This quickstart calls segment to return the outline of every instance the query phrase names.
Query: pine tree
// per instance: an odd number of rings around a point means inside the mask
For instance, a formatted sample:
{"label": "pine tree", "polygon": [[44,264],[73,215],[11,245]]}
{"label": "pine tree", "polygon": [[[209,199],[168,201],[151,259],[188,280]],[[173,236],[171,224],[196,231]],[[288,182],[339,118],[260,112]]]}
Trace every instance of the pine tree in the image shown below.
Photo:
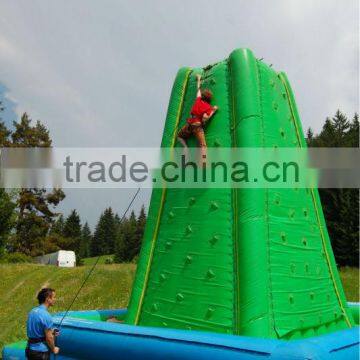
{"label": "pine tree", "polygon": [[[11,133],[10,129],[9,131],[5,124],[2,120],[1,116],[0,118],[0,147],[5,147],[9,146],[9,137]],[[0,113],[5,110],[4,109],[2,102],[0,100]]]}
{"label": "pine tree", "polygon": [[136,260],[140,252],[146,221],[146,215],[144,206],[142,206],[138,218],[136,218],[134,211],[132,211],[129,218],[125,218],[122,223],[117,229],[117,234],[115,248],[115,252],[114,261],[118,263],[124,262],[128,262]]}
{"label": "pine tree", "polygon": [[124,262],[125,260],[125,252],[124,233],[124,229],[126,226],[127,221],[128,221],[126,217],[121,220],[118,215],[117,213],[115,216],[116,232],[116,234],[114,248],[114,262],[119,263]]}
{"label": "pine tree", "polygon": [[[319,192],[329,234],[336,261],[340,265],[359,266],[359,245],[358,241],[359,235],[359,226],[358,222],[359,210],[359,189],[327,189],[321,188]],[[320,134],[314,137],[309,146],[318,147],[359,147],[359,124],[357,113],[350,124],[345,115],[338,111],[332,119],[327,118]]]}
{"label": "pine tree", "polygon": [[103,249],[102,239],[103,237],[101,224],[103,223],[103,212],[100,216],[99,220],[95,228],[94,234],[91,240],[90,247],[90,256],[98,256],[104,254]]}
{"label": "pine tree", "polygon": [[139,251],[138,247],[137,220],[134,211],[132,211],[129,218],[123,220],[121,225],[117,234],[116,240],[114,262],[128,262],[132,261],[137,252]]}
{"label": "pine tree", "polygon": [[306,138],[307,144],[308,146],[312,146],[313,136],[314,135],[312,130],[310,126],[307,131],[307,135]]}
{"label": "pine tree", "polygon": [[350,125],[350,127],[346,137],[346,143],[351,147],[359,147],[359,121],[358,114],[356,113]]}
{"label": "pine tree", "polygon": [[13,123],[15,129],[11,135],[12,140],[11,147],[51,147],[52,141],[49,135],[49,130],[42,124],[38,120],[34,126],[31,125],[32,119],[24,112],[19,123],[15,121]]}
{"label": "pine tree", "polygon": [[11,133],[11,131],[9,131],[4,123],[5,122],[0,121],[0,147],[5,147],[9,146],[9,137]]}
{"label": "pine tree", "polygon": [[125,225],[124,230],[124,253],[125,261],[130,262],[133,258],[135,256],[137,244],[136,232],[137,226],[137,222],[136,217],[134,211],[132,211],[128,220]]}
{"label": "pine tree", "polygon": [[64,226],[63,232],[63,236],[68,240],[68,247],[64,250],[70,250],[75,251],[77,264],[80,265],[81,263],[80,251],[81,231],[81,224],[80,217],[74,208],[66,220]]}
{"label": "pine tree", "polygon": [[135,238],[132,260],[139,255],[141,247],[143,237],[146,223],[146,215],[144,205],[143,205],[140,211],[140,213],[138,217],[136,225]]}
{"label": "pine tree", "polygon": [[11,250],[21,252],[33,256],[42,254],[45,252],[44,245],[44,240],[48,233],[53,221],[53,219],[57,214],[51,210],[50,206],[56,206],[65,196],[61,190],[54,190],[52,194],[46,194],[46,190],[33,188],[34,189],[21,189],[18,194],[17,203],[17,219],[15,229],[15,233],[12,239]]}
{"label": "pine tree", "polygon": [[114,218],[115,226],[118,227],[121,225],[121,220],[118,214],[116,213],[114,216]]}
{"label": "pine tree", "polygon": [[57,234],[63,236],[64,228],[65,223],[64,218],[62,214],[60,214],[60,215],[56,221],[55,221],[51,227],[50,232],[51,236],[53,234]]}
{"label": "pine tree", "polygon": [[91,231],[87,222],[86,222],[83,227],[82,229],[81,236],[80,249],[79,254],[80,252],[80,257],[83,258],[88,257],[90,254],[90,245],[92,240],[92,236]]}
{"label": "pine tree", "polygon": [[[65,197],[64,192],[60,189],[54,189],[51,193],[45,189],[34,188],[30,189],[24,188],[19,190],[16,202],[18,216],[14,235],[12,238],[11,247],[12,251],[18,251],[33,256],[42,254],[47,250],[45,246],[47,236],[54,219],[57,215],[52,208],[56,207]],[[5,140],[8,142],[7,146],[12,147],[50,147],[52,142],[48,131],[45,126],[38,121],[32,127],[31,120],[28,115],[24,113],[19,123],[14,121],[14,130],[4,138],[11,138],[11,141]]]}
{"label": "pine tree", "polygon": [[101,255],[112,254],[114,251],[114,247],[116,236],[116,225],[114,215],[112,210],[109,206],[100,217],[99,221],[95,229],[94,235],[91,244],[91,256],[96,256]]}
{"label": "pine tree", "polygon": [[336,132],[334,128],[333,124],[330,118],[327,118],[320,134],[315,141],[315,139],[314,138],[313,146],[322,147],[333,147],[337,146],[338,141],[336,136]]}
{"label": "pine tree", "polygon": [[60,250],[64,250],[72,248],[73,244],[72,243],[72,239],[64,237],[64,232],[65,220],[61,213],[59,216],[51,226],[48,234],[44,240],[43,253],[45,254],[54,252]]}
{"label": "pine tree", "polygon": [[344,146],[347,144],[344,144],[344,139],[346,136],[347,131],[349,130],[350,126],[349,122],[346,116],[339,110],[338,109],[335,115],[332,119],[333,128],[334,128],[338,142],[335,146]]}
{"label": "pine tree", "polygon": [[63,230],[63,235],[66,237],[74,239],[79,239],[81,235],[81,224],[80,217],[75,209],[74,209],[66,219]]}
{"label": "pine tree", "polygon": [[12,200],[10,195],[6,191],[5,189],[0,188],[0,258],[4,252],[4,248],[7,242],[9,234],[14,225],[15,215],[15,204]]}

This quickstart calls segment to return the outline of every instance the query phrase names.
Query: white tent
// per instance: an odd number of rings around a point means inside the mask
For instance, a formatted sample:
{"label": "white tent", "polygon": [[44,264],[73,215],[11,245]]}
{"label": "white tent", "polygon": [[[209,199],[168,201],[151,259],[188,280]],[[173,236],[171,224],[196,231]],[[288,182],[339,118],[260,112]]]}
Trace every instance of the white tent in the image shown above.
{"label": "white tent", "polygon": [[59,250],[59,251],[41,256],[36,257],[34,258],[35,262],[46,265],[53,265],[61,267],[75,267],[76,265],[76,259],[75,252],[73,251]]}

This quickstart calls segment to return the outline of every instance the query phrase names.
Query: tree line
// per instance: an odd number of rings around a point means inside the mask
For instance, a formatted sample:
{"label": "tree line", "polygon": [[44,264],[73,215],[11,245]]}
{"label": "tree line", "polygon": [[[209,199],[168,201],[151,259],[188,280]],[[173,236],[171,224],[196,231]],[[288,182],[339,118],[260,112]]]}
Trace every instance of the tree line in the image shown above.
{"label": "tree line", "polygon": [[80,263],[83,258],[105,255],[114,255],[113,262],[128,262],[135,261],[139,254],[146,221],[146,214],[143,205],[138,216],[132,211],[128,217],[124,217],[122,221],[116,212],[115,214],[110,206],[101,214],[93,233],[91,231],[87,222],[82,225],[78,212],[74,209],[65,220],[62,214],[58,218],[51,226],[47,240],[47,247],[45,253],[53,252],[60,249],[69,250],[73,250],[77,256],[77,263]]}
{"label": "tree line", "polygon": [[[75,209],[66,218],[55,209],[64,198],[65,194],[62,189],[52,189],[26,188],[11,190],[0,188],[0,259],[10,254],[20,254],[30,257],[51,253],[61,249],[75,251],[78,264],[83,257],[111,254],[115,254],[114,261],[123,262],[133,261],[139,253],[146,217],[143,206],[138,217],[132,211],[129,217],[125,218],[121,222],[118,215],[113,213],[111,208],[106,209],[101,215],[93,235],[87,222],[82,225],[79,213]],[[49,131],[39,120],[33,123],[28,114],[24,112],[19,121],[14,121],[12,129],[8,128],[0,117],[0,147],[52,147],[52,142]],[[3,110],[0,103],[0,112]]]}
{"label": "tree line", "polygon": [[[323,209],[327,227],[331,241],[337,264],[342,266],[346,265],[359,267],[359,189],[335,188],[320,188],[319,193]],[[354,147],[359,147],[359,123],[358,114],[355,114],[351,121],[340,111],[338,110],[332,118],[327,118],[320,133],[315,135],[310,127],[307,131],[307,143],[309,147]]]}

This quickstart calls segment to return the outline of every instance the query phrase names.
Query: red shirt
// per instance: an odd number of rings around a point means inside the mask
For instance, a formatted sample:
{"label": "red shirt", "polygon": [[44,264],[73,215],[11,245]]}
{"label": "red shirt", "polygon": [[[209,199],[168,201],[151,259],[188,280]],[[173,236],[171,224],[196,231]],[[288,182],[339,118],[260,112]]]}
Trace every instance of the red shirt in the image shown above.
{"label": "red shirt", "polygon": [[192,117],[187,119],[187,123],[192,124],[198,122],[202,123],[202,119],[205,114],[210,115],[213,110],[213,108],[210,104],[205,101],[200,98],[202,97],[197,97],[191,110],[191,113]]}

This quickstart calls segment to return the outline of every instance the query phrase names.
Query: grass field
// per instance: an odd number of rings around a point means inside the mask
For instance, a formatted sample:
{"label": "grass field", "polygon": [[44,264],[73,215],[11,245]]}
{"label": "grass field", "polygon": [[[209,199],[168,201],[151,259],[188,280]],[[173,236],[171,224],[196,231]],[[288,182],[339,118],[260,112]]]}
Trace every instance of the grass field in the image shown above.
{"label": "grass field", "polygon": [[[57,303],[51,311],[60,311],[67,308],[91,267],[85,266],[74,268],[60,268],[53,266],[46,266],[31,264],[7,265],[1,264],[0,269],[0,358],[3,345],[25,338],[25,323],[28,311],[36,305],[36,294],[43,286],[49,286],[57,289]],[[109,308],[123,308],[127,306],[128,301],[136,268],[136,264],[117,264],[115,265],[98,265],[81,292],[73,307],[74,310]]]}
{"label": "grass field", "polygon": [[[36,306],[36,293],[41,287],[48,286],[56,288],[58,301],[52,311],[56,312],[67,308],[91,267],[89,265],[70,269],[30,264],[0,265],[0,354],[3,345],[25,338],[25,324],[27,313],[32,307]],[[107,265],[99,264],[89,279],[73,306],[73,310],[112,308],[123,308],[127,306],[130,294],[136,267],[136,264],[121,264]],[[359,273],[357,268],[343,268],[340,273],[348,301],[359,301]],[[91,263],[91,258],[87,263]]]}
{"label": "grass field", "polygon": [[[103,264],[105,264],[106,260],[109,259],[113,260],[114,256],[115,255],[101,255],[97,263],[98,265]],[[83,261],[83,265],[92,265],[97,261],[97,257],[90,257],[88,258],[84,258]]]}

